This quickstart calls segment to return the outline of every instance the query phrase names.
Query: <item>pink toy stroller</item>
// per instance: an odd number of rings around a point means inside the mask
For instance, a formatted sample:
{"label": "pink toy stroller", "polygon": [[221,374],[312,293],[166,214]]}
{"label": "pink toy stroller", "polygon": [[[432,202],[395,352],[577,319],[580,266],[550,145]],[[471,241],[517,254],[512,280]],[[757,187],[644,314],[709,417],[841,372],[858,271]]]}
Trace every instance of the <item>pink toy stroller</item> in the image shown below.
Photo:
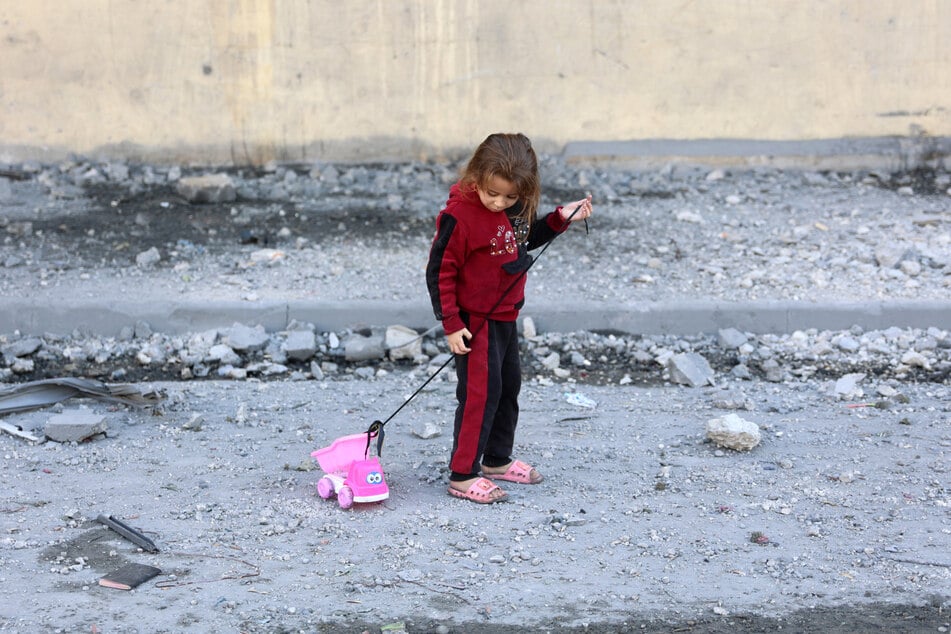
{"label": "pink toy stroller", "polygon": [[[354,502],[365,503],[382,501],[388,498],[389,492],[378,456],[368,457],[368,433],[359,433],[338,438],[329,446],[312,452],[311,456],[316,459],[321,469],[326,473],[316,484],[318,496],[327,500],[336,494],[339,506],[345,509],[350,508]],[[375,438],[377,434],[370,434],[370,439]]]}

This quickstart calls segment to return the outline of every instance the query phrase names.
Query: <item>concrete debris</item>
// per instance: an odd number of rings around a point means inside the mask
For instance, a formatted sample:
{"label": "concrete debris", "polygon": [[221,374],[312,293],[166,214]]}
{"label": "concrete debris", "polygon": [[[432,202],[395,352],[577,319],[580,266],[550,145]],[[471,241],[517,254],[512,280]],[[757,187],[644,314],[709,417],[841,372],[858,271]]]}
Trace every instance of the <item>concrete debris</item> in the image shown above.
{"label": "concrete debris", "polygon": [[718,344],[721,348],[728,349],[737,349],[739,348],[748,341],[748,336],[734,328],[727,328],[718,330]]}
{"label": "concrete debris", "polygon": [[408,360],[412,361],[423,356],[422,347],[422,338],[416,331],[408,327],[400,325],[394,325],[387,327],[385,335],[385,347],[388,351],[389,358],[394,361],[403,360]]}
{"label": "concrete debris", "polygon": [[108,427],[105,417],[99,414],[86,412],[79,410],[69,410],[51,416],[44,427],[44,434],[51,440],[58,442],[81,442],[98,435],[106,433]]}
{"label": "concrete debris", "polygon": [[762,361],[760,365],[765,380],[771,382],[780,382],[784,379],[785,375],[782,367],[776,359],[772,358],[767,358]]}
{"label": "concrete debris", "polygon": [[65,377],[41,380],[11,385],[0,388],[0,415],[37,409],[74,397],[89,397],[104,401],[117,402],[137,406],[146,406],[157,405],[165,399],[164,393],[152,390],[145,391],[128,384],[108,384],[92,379]]}
{"label": "concrete debris", "polygon": [[241,358],[233,348],[225,344],[215,344],[209,349],[205,358],[209,361],[218,363],[222,365],[237,365],[241,363]]}
{"label": "concrete debris", "polygon": [[524,338],[528,340],[534,339],[538,334],[536,326],[534,320],[530,317],[527,316],[522,319],[522,333]]}
{"label": "concrete debris", "polygon": [[38,337],[26,337],[1,346],[0,347],[0,353],[4,358],[9,359],[28,356],[33,354],[43,346],[43,340]]}
{"label": "concrete debris", "polygon": [[724,416],[707,420],[706,429],[707,438],[718,446],[739,451],[748,451],[757,446],[761,440],[761,433],[758,425],[731,413]]}
{"label": "concrete debris", "polygon": [[836,396],[846,399],[850,398],[861,397],[864,393],[859,385],[867,376],[863,373],[851,373],[843,376],[836,380],[834,388],[834,392]]}
{"label": "concrete debris", "polygon": [[412,434],[416,437],[422,439],[430,439],[438,437],[442,435],[442,431],[440,426],[430,421],[428,421],[420,425],[415,425],[412,430]]}
{"label": "concrete debris", "polygon": [[[735,382],[762,379],[774,382],[808,378],[816,373],[818,358],[826,375],[864,374],[876,378],[879,385],[909,379],[939,382],[951,372],[951,337],[945,329],[891,329],[863,332],[797,331],[787,335],[729,333],[724,330],[715,335],[642,337],[588,332],[544,333],[522,339],[524,371],[558,380],[578,379],[583,373],[608,383],[660,382],[665,370],[673,383],[696,386],[712,384],[717,372]],[[283,365],[292,377],[322,380],[346,369],[346,363],[390,363],[426,366],[438,360],[437,367],[445,361],[445,337],[438,329],[419,334],[401,324],[367,331],[318,332],[312,324],[293,323],[288,330],[269,333],[261,326],[240,325],[175,336],[155,332],[142,321],[116,339],[82,335],[0,336],[0,380],[31,377],[39,360],[47,373],[65,366],[80,368],[83,373],[122,382],[135,365],[147,368],[153,381],[163,377],[176,380],[217,376],[237,379],[273,373],[277,369],[260,363]],[[846,334],[860,345],[851,352],[831,344]],[[742,336],[748,341],[734,349]]]}
{"label": "concrete debris", "polygon": [[704,357],[696,353],[682,353],[671,356],[667,361],[667,367],[672,381],[676,383],[696,387],[714,384],[714,371]]}
{"label": "concrete debris", "polygon": [[233,350],[240,352],[255,351],[264,349],[269,341],[269,336],[262,325],[251,327],[236,322],[225,335],[224,340]]}
{"label": "concrete debris", "polygon": [[383,359],[385,355],[385,344],[383,335],[375,334],[367,336],[354,333],[349,336],[344,344],[344,357],[346,361],[357,362],[377,360]]}
{"label": "concrete debris", "polygon": [[267,265],[275,265],[281,263],[286,257],[285,252],[280,250],[267,248],[265,249],[258,249],[251,253],[249,260],[252,265],[262,264]]}
{"label": "concrete debris", "polygon": [[316,336],[313,331],[305,330],[289,331],[283,344],[283,348],[288,358],[299,361],[306,361],[312,358],[317,350]]}
{"label": "concrete debris", "polygon": [[135,259],[137,266],[141,268],[149,268],[153,267],[161,261],[161,255],[159,251],[155,246],[138,254]]}
{"label": "concrete debris", "polygon": [[236,190],[233,182],[227,174],[207,174],[209,175],[182,177],[176,185],[176,192],[190,203],[215,203],[230,202],[236,200]]}
{"label": "concrete debris", "polygon": [[45,438],[38,437],[30,433],[25,431],[18,426],[8,423],[4,421],[0,421],[0,430],[11,435],[27,440],[38,443],[43,442]]}

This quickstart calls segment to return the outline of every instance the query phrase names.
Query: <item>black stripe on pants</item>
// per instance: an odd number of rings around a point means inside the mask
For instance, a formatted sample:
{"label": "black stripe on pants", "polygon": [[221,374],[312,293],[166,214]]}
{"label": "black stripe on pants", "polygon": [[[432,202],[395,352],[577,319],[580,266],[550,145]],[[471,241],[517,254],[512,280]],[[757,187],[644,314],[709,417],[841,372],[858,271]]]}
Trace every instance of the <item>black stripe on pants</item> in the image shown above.
{"label": "black stripe on pants", "polygon": [[491,466],[500,466],[509,463],[513,449],[519,411],[518,400],[521,384],[521,373],[516,321],[493,321],[474,316],[464,316],[468,329],[477,334],[469,344],[471,351],[465,355],[456,355],[457,393],[458,404],[455,415],[453,447],[450,465],[454,479],[464,479],[479,474],[481,463]]}

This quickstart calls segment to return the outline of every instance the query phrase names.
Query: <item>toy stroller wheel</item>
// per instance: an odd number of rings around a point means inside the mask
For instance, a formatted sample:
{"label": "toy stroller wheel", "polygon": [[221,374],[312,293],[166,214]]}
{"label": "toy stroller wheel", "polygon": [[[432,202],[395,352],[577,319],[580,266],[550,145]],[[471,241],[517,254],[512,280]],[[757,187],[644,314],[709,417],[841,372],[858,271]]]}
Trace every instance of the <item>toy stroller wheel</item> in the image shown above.
{"label": "toy stroller wheel", "polygon": [[317,482],[317,492],[320,497],[324,499],[328,499],[332,497],[334,492],[334,486],[332,480],[328,477],[324,476]]}
{"label": "toy stroller wheel", "polygon": [[353,504],[354,500],[354,495],[352,490],[349,486],[345,485],[338,491],[338,502],[340,507],[346,509],[350,508]]}

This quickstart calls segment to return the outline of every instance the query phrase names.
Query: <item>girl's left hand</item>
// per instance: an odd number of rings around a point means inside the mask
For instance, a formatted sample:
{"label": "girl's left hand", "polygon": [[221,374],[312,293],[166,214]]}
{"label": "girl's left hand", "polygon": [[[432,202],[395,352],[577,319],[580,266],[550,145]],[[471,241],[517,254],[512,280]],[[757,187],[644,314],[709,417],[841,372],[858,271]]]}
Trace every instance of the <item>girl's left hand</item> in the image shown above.
{"label": "girl's left hand", "polygon": [[585,199],[567,204],[562,207],[560,211],[562,220],[566,222],[570,220],[572,222],[586,219],[591,216],[593,209],[591,202],[592,197],[589,194]]}

